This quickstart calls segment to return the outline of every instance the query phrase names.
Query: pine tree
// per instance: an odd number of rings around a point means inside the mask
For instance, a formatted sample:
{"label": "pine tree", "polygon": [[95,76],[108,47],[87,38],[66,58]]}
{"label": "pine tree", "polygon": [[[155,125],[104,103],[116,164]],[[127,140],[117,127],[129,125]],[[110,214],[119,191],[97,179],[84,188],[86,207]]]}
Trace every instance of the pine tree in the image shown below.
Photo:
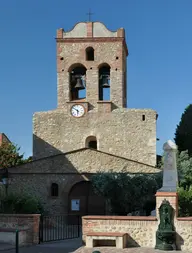
{"label": "pine tree", "polygon": [[188,153],[191,157],[192,155],[192,104],[189,104],[185,109],[184,113],[182,114],[180,123],[177,126],[175,134],[175,142],[178,147],[178,150],[179,152],[188,150]]}
{"label": "pine tree", "polygon": [[3,143],[0,147],[0,168],[3,169],[4,169],[15,166],[28,162],[32,159],[31,158],[25,159],[23,154],[21,155],[19,154],[20,148],[11,143]]}

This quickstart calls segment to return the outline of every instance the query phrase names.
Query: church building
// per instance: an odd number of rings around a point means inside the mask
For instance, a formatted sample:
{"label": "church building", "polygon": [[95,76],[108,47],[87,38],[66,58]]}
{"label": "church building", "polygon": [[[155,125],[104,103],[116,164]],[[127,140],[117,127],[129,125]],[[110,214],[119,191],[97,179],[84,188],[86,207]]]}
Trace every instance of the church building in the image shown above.
{"label": "church building", "polygon": [[105,201],[100,197],[96,196],[92,189],[90,180],[92,175],[100,171],[106,172],[110,170],[118,171],[125,170],[131,173],[156,173],[160,171],[156,168],[156,128],[157,112],[151,109],[137,109],[127,108],[127,65],[128,49],[125,36],[125,31],[122,27],[116,31],[109,31],[102,22],[79,22],[69,32],[58,28],[56,37],[57,55],[57,108],[44,112],[36,112],[33,117],[33,162],[9,169],[10,184],[9,182],[9,191],[29,192],[40,197],[45,209],[52,214],[69,213],[84,215],[89,214],[105,214]]}

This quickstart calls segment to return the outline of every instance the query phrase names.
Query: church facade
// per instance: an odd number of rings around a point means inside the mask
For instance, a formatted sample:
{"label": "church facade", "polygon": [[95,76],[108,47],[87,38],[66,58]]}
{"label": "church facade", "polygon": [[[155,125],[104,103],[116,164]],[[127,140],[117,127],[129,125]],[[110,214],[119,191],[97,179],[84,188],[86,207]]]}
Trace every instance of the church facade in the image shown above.
{"label": "church facade", "polygon": [[128,49],[125,38],[125,30],[121,28],[113,32],[109,30],[101,22],[82,22],[76,24],[71,31],[66,32],[62,29],[57,30],[56,42],[57,46],[57,108],[46,112],[36,112],[33,117],[33,161],[24,165],[9,169],[10,180],[9,191],[16,189],[21,192],[27,191],[39,196],[46,209],[49,213],[71,213],[83,215],[88,214],[105,214],[105,201],[94,194],[90,183],[91,175],[100,171],[108,171],[112,169],[116,171],[126,170],[131,173],[156,173],[160,171],[156,167],[156,127],[157,113],[151,109],[135,109],[127,108],[127,63]]}

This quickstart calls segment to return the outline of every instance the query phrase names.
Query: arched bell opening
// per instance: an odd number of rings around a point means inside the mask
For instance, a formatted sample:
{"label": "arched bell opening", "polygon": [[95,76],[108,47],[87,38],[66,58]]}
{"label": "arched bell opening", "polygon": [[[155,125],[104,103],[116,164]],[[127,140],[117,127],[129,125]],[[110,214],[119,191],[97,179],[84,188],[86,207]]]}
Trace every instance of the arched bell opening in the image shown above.
{"label": "arched bell opening", "polygon": [[99,100],[101,101],[106,100],[104,101],[110,100],[110,66],[106,63],[102,64],[99,68]]}
{"label": "arched bell opening", "polygon": [[69,79],[70,89],[70,100],[78,100],[85,99],[86,97],[86,68],[81,64],[76,64],[70,68],[69,71]]}

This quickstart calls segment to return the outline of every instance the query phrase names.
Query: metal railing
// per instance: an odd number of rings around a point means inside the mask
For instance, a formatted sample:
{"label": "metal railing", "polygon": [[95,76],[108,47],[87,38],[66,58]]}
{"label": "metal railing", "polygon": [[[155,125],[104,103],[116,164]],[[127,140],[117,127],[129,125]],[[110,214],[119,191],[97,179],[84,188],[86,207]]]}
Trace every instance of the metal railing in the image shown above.
{"label": "metal railing", "polygon": [[76,238],[80,237],[81,231],[80,216],[74,215],[57,215],[59,216],[53,215],[55,216],[42,216],[40,220],[39,233],[39,243],[44,242],[62,240]]}

